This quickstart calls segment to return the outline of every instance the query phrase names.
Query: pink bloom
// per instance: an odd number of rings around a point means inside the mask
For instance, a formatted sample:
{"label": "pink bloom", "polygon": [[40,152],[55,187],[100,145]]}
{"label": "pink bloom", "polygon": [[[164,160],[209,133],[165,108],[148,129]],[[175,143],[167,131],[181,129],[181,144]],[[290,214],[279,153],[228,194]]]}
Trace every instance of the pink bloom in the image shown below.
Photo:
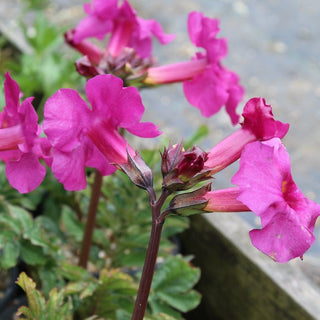
{"label": "pink bloom", "polygon": [[117,14],[118,9],[117,6],[117,0],[92,0],[92,4],[88,3],[84,4],[84,11],[89,15],[80,22],[75,30],[74,37],[74,42],[78,44],[85,39],[91,37],[95,37],[102,41],[106,34],[112,30],[114,25],[113,21]]}
{"label": "pink bloom", "polygon": [[151,56],[152,46],[152,37],[154,36],[158,39],[160,43],[165,44],[173,40],[174,36],[165,34],[160,24],[154,20],[145,20],[137,16],[135,10],[130,6],[129,2],[125,0],[119,8],[116,1],[94,0],[91,5],[86,3],[84,9],[89,16],[82,20],[75,29],[72,42],[77,45],[89,37],[96,37],[101,40],[109,33],[111,34],[107,46],[107,53],[115,57],[119,55],[125,47],[133,48],[142,59]]}
{"label": "pink bloom", "polygon": [[97,168],[104,175],[110,174],[117,169],[111,164],[120,164],[127,161],[127,148],[132,154],[134,152],[123,137],[119,134],[118,129],[122,128],[137,136],[144,137],[154,137],[160,134],[153,123],[140,122],[144,109],[138,90],[132,87],[123,88],[122,80],[111,75],[99,75],[89,80],[86,85],[86,94],[92,107],[90,108],[74,89],[61,89],[46,101],[44,115],[45,119],[43,124],[44,130],[53,147],[53,157],[52,170],[57,178],[67,190],[79,190],[86,187],[85,166]]}
{"label": "pink bloom", "polygon": [[232,124],[237,124],[239,117],[235,110],[244,93],[244,89],[238,84],[238,76],[221,65],[220,61],[227,53],[227,42],[225,38],[218,39],[217,35],[220,30],[218,26],[218,20],[204,17],[202,13],[196,12],[190,12],[188,19],[188,30],[191,41],[197,46],[205,49],[207,53],[202,53],[198,52],[192,60],[188,62],[181,62],[159,67],[149,68],[147,77],[144,82],[150,84],[169,83],[183,81],[183,87],[185,95],[190,104],[201,110],[202,116],[209,117],[216,113],[225,105],[227,112],[231,118]]}
{"label": "pink bloom", "polygon": [[39,159],[45,159],[49,164],[50,160],[48,153],[49,148],[48,141],[44,138],[38,138],[42,128],[38,125],[38,117],[31,103],[33,98],[26,98],[20,106],[20,98],[21,94],[19,86],[11,77],[9,73],[5,73],[5,78],[4,89],[6,105],[0,115],[0,159],[6,163],[6,173],[9,183],[21,193],[26,193],[32,191],[40,185],[46,173],[45,167],[39,163]]}
{"label": "pink bloom", "polygon": [[242,151],[246,144],[258,140],[268,140],[275,137],[282,138],[285,136],[289,128],[289,124],[285,124],[274,119],[271,106],[266,104],[264,98],[253,98],[248,101],[244,107],[242,115],[244,119],[241,125],[242,127],[227,137],[211,149],[208,154],[208,158],[205,163],[205,167],[210,168],[212,174],[220,171],[232,163],[239,159]]}
{"label": "pink bloom", "polygon": [[240,168],[231,181],[240,187],[240,193],[237,199],[250,208],[255,214],[261,218],[262,229],[258,230],[252,230],[250,233],[251,240],[254,246],[278,262],[286,262],[296,257],[302,257],[313,243],[315,239],[313,233],[314,226],[317,218],[320,214],[320,205],[306,198],[298,188],[292,178],[291,172],[289,155],[279,139],[275,138],[268,141],[262,142],[254,142],[247,145],[242,153],[240,161]]}

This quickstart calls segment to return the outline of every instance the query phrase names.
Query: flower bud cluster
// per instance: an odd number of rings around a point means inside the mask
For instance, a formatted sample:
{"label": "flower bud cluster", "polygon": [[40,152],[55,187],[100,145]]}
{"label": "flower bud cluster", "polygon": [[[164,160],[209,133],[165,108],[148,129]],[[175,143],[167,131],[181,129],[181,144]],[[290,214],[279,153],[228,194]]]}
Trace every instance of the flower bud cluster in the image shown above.
{"label": "flower bud cluster", "polygon": [[207,153],[195,146],[190,150],[184,150],[182,143],[175,145],[169,145],[168,149],[165,149],[162,155],[161,169],[163,177],[163,187],[172,191],[180,191],[189,189],[200,182],[211,179],[210,170],[204,169],[204,165],[207,158]]}

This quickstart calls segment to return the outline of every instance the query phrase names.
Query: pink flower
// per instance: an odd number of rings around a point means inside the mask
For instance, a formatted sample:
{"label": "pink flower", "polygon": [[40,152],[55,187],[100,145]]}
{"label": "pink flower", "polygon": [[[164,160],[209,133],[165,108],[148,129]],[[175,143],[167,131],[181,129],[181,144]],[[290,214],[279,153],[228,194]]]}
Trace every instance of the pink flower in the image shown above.
{"label": "pink flower", "polygon": [[289,155],[279,139],[275,138],[268,141],[262,142],[257,141],[247,145],[242,153],[240,161],[240,169],[232,179],[232,183],[237,184],[240,188],[240,193],[237,199],[250,208],[255,214],[261,218],[262,229],[258,230],[251,230],[250,235],[253,245],[276,261],[279,262],[286,262],[296,257],[302,257],[313,243],[315,239],[313,233],[314,226],[317,218],[320,214],[320,205],[306,198],[298,188],[292,178],[291,172]]}
{"label": "pink flower", "polygon": [[198,47],[204,48],[206,52],[202,53],[198,52],[192,60],[187,62],[183,62],[157,67],[149,68],[147,77],[144,83],[151,84],[169,83],[183,81],[183,87],[185,95],[190,104],[201,110],[202,116],[209,117],[216,113],[225,105],[226,110],[230,117],[233,125],[238,123],[239,117],[236,113],[235,110],[244,93],[244,89],[238,84],[239,80],[238,76],[221,65],[220,61],[227,53],[227,42],[225,38],[218,39],[217,35],[220,30],[218,26],[218,20],[204,17],[202,13],[196,12],[190,12],[188,19],[188,30],[191,41]]}
{"label": "pink flower", "polygon": [[236,131],[227,137],[211,149],[208,154],[208,158],[205,163],[205,167],[210,168],[212,174],[220,171],[228,166],[239,158],[244,147],[249,143],[258,140],[268,140],[275,137],[282,138],[285,136],[289,128],[289,124],[285,124],[274,119],[271,106],[266,104],[265,100],[262,98],[253,98],[248,101],[244,107],[242,115],[244,119],[241,124],[241,128]]}
{"label": "pink flower", "polygon": [[20,106],[20,97],[22,94],[18,85],[11,77],[9,73],[5,73],[5,78],[4,89],[6,105],[0,115],[0,159],[6,163],[6,173],[9,183],[21,193],[31,192],[40,185],[46,173],[46,169],[39,161],[39,159],[45,159],[49,165],[50,162],[49,150],[50,146],[45,138],[38,138],[41,132],[41,128],[38,124],[38,117],[31,103],[34,98],[26,98]]}
{"label": "pink flower", "polygon": [[52,170],[57,178],[67,190],[79,190],[86,187],[85,166],[97,168],[104,176],[110,174],[117,169],[111,164],[120,164],[127,161],[127,148],[133,155],[134,152],[123,137],[119,134],[118,129],[122,128],[137,136],[144,137],[154,137],[160,134],[153,123],[140,122],[144,109],[138,90],[132,87],[123,88],[122,80],[111,75],[100,75],[88,80],[86,87],[86,94],[92,107],[90,108],[74,89],[61,89],[48,99],[45,105],[43,128],[53,148],[53,157]]}
{"label": "pink flower", "polygon": [[107,45],[107,53],[115,57],[119,55],[124,48],[133,48],[139,57],[143,58],[150,57],[152,49],[152,37],[155,36],[161,44],[165,44],[173,40],[174,36],[165,34],[160,24],[154,20],[145,20],[137,16],[135,10],[130,6],[129,2],[125,0],[119,8],[117,5],[117,0],[108,1],[102,0],[93,0],[91,6],[89,3],[85,4],[84,8],[88,16],[81,21],[75,29],[71,43],[78,45],[84,40],[90,37],[95,37],[101,40],[109,33],[111,34]]}
{"label": "pink flower", "polygon": [[80,22],[75,30],[74,37],[74,42],[79,43],[83,40],[90,37],[95,37],[102,41],[106,34],[112,30],[114,25],[113,21],[117,14],[118,9],[117,6],[117,0],[92,0],[92,3],[84,3],[84,11],[89,15]]}

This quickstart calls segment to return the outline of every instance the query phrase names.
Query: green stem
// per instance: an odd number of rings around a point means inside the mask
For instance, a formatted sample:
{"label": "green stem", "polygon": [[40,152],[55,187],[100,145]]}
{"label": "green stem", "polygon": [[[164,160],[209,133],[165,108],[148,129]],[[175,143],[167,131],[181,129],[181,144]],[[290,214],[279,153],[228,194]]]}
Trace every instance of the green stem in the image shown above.
{"label": "green stem", "polygon": [[96,218],[100,195],[101,193],[102,181],[102,177],[101,173],[97,170],[95,170],[94,182],[92,188],[88,214],[84,232],[81,249],[79,259],[78,265],[86,269],[89,257],[90,251],[95,225]]}

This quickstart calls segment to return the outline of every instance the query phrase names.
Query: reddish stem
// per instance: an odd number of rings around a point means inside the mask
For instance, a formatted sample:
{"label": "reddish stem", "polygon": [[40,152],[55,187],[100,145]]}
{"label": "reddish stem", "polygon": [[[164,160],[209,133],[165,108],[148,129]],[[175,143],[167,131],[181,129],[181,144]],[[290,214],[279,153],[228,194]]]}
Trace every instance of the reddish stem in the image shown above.
{"label": "reddish stem", "polygon": [[91,197],[90,201],[88,214],[84,232],[81,249],[79,259],[78,265],[86,269],[89,257],[95,225],[96,218],[99,201],[100,196],[101,192],[102,181],[102,177],[101,173],[97,170],[95,170],[94,182],[92,188]]}
{"label": "reddish stem", "polygon": [[152,210],[152,227],[148,246],[139,287],[134,309],[131,320],[143,320],[143,319],[147,305],[149,295],[153,277],[157,258],[158,254],[162,230],[163,225],[166,216],[161,214],[161,208],[164,202],[170,193],[169,191],[163,190],[162,194],[157,202],[154,202],[154,194],[149,193],[150,197],[150,201]]}

